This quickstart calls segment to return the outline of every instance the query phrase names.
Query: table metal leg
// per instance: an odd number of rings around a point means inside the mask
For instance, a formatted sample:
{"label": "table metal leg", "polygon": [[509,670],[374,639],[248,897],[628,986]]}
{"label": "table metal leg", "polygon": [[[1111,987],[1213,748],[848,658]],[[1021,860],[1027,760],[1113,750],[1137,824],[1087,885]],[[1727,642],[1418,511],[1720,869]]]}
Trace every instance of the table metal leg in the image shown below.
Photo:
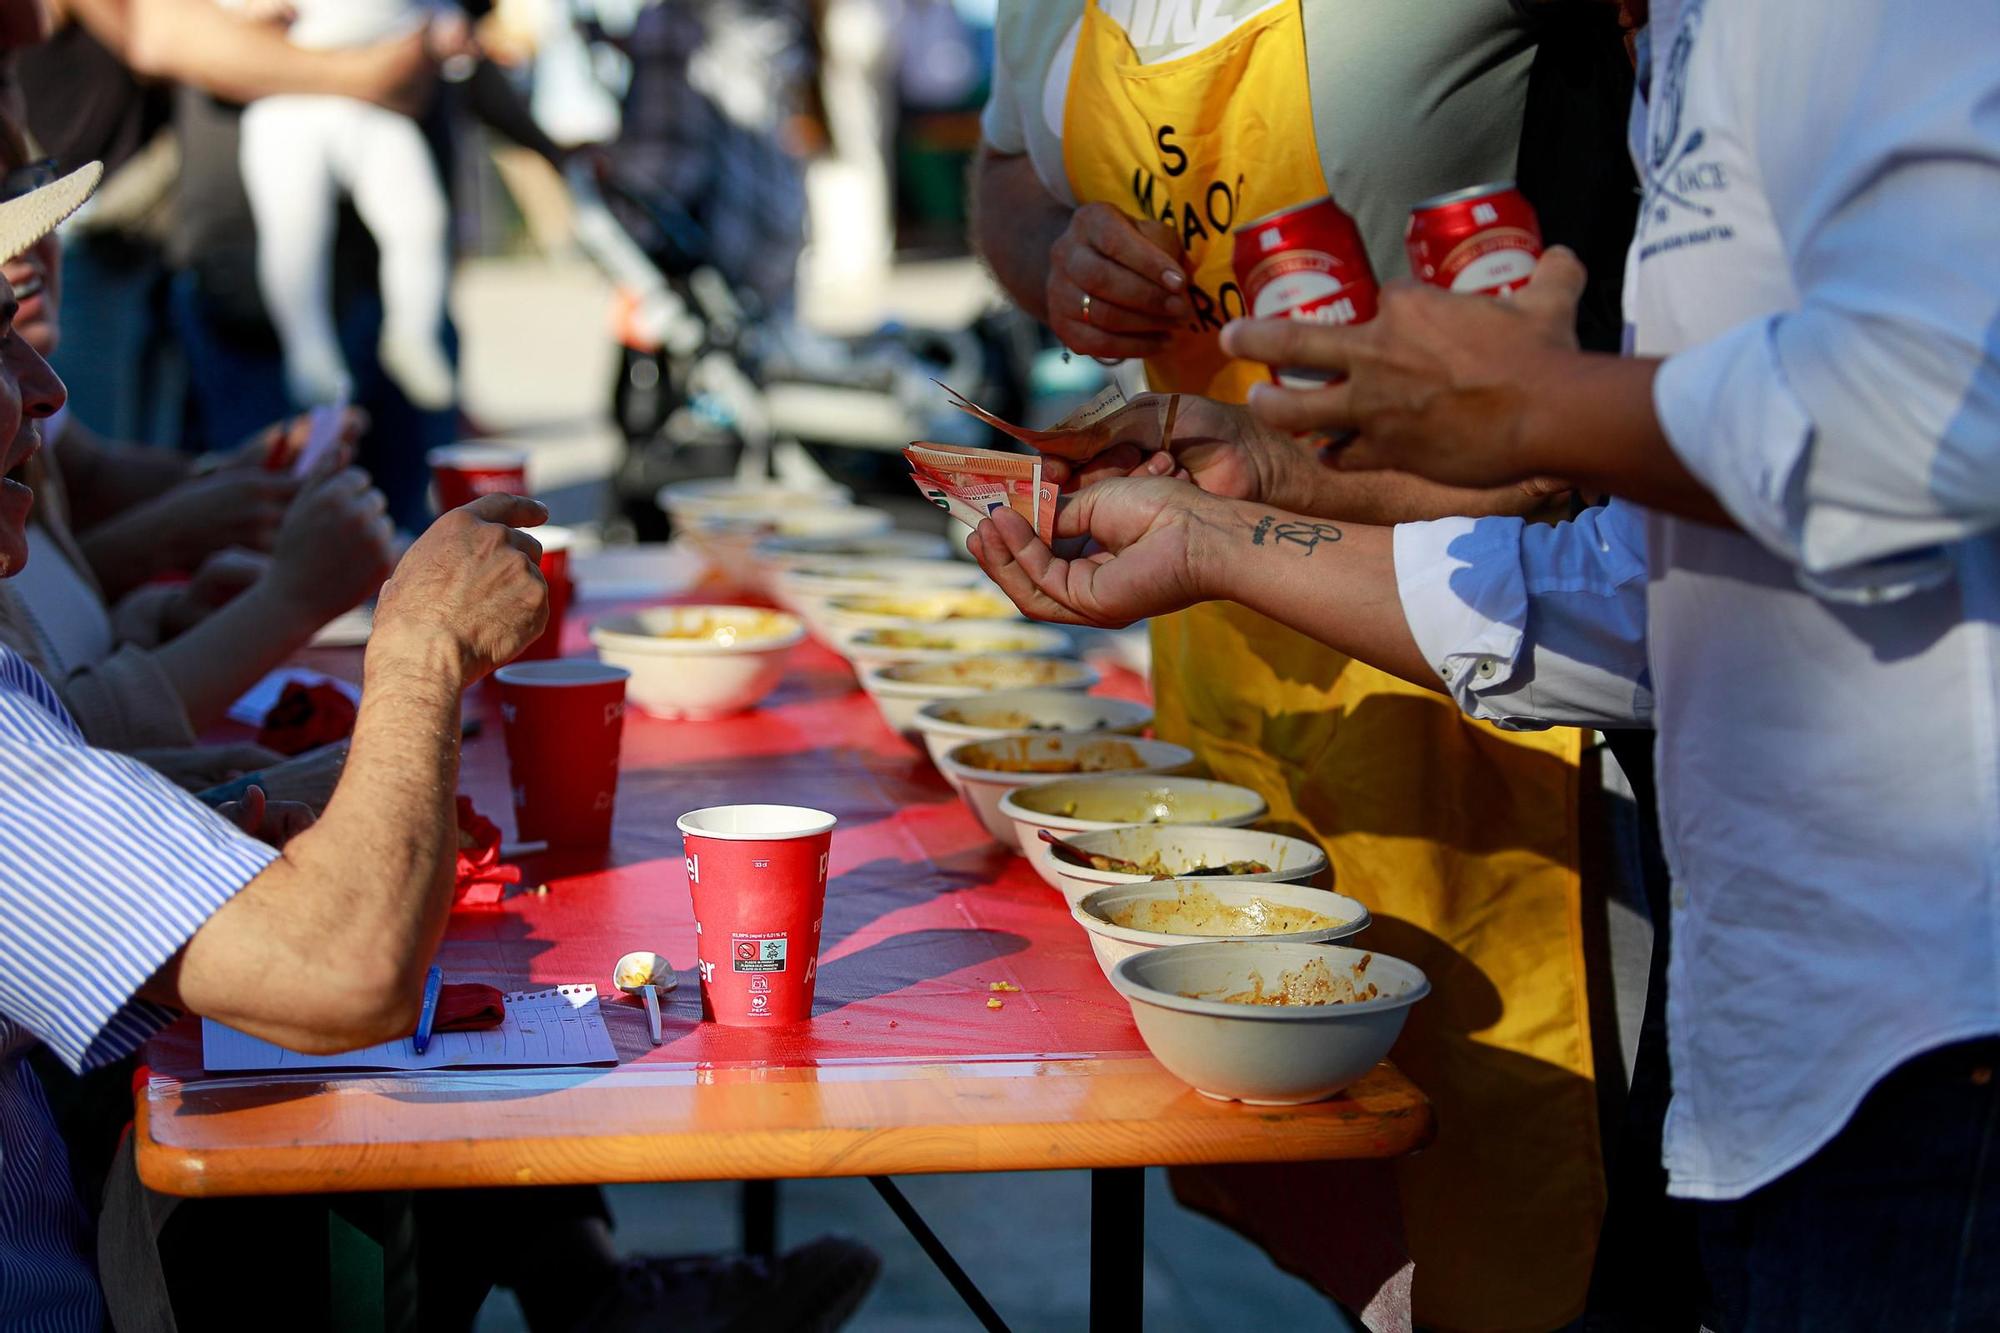
{"label": "table metal leg", "polygon": [[329,1325],[340,1333],[414,1333],[418,1326],[418,1305],[415,1218],[412,1194],[402,1192],[352,1196],[330,1201],[328,1208]]}
{"label": "table metal leg", "polygon": [[1145,1172],[1144,1168],[1106,1168],[1091,1171],[1090,1327],[1093,1333],[1135,1333],[1144,1327],[1143,1288]]}
{"label": "table metal leg", "polygon": [[870,1176],[870,1182],[986,1330],[990,1333],[1009,1333],[1008,1327],[963,1269],[889,1177]]}
{"label": "table metal leg", "polygon": [[772,1259],[778,1252],[779,1181],[775,1180],[747,1180],[742,1183],[741,1206],[742,1242],[745,1254]]}

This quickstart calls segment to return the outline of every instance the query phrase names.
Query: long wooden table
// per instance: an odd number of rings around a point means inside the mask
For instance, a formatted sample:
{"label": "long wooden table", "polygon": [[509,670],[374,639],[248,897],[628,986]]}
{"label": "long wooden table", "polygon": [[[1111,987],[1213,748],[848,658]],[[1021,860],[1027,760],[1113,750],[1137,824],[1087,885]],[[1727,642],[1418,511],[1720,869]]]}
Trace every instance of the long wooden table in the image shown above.
{"label": "long wooden table", "polygon": [[[1143,1166],[1389,1157],[1422,1148],[1433,1128],[1426,1098],[1387,1063],[1335,1100],[1297,1108],[1249,1107],[1202,1098],[1151,1060],[1063,903],[1019,858],[991,843],[919,752],[889,731],[840,659],[811,644],[797,649],[785,684],[762,710],[731,720],[681,724],[627,715],[614,841],[608,853],[528,858],[525,883],[497,909],[455,912],[440,958],[451,978],[515,987],[594,980],[621,1058],[615,1069],[381,1075],[205,1077],[196,1028],[183,1023],[154,1042],[136,1119],[138,1172],[151,1188],[183,1196],[340,1193],[500,1185],[870,1176],[903,1213],[888,1176],[910,1173],[1088,1168],[1093,1171],[1093,1325],[1135,1327],[1139,1308]],[[803,803],[838,813],[815,1019],[790,1031],[722,1029],[698,1019],[691,911],[674,818],[687,809],[740,800]],[[656,948],[687,970],[666,1011],[666,1044],[652,1048],[640,1009],[608,986],[615,957],[631,948]],[[493,697],[482,687],[469,704],[484,726],[465,746],[461,788],[502,825],[511,825],[504,746]],[[359,651],[314,654],[311,666],[358,676]],[[962,1278],[913,1214],[905,1218],[957,1284]],[[588,651],[579,622],[569,626],[566,652]]]}

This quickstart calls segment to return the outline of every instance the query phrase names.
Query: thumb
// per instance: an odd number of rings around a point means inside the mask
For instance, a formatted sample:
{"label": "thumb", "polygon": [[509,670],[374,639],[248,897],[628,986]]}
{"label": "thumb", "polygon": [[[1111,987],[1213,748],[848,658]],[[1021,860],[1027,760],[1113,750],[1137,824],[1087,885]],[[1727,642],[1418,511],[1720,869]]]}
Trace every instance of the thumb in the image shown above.
{"label": "thumb", "polygon": [[1526,286],[1514,294],[1514,300],[1522,306],[1566,311],[1574,308],[1583,295],[1588,279],[1587,270],[1575,253],[1567,247],[1558,245],[1544,252]]}
{"label": "thumb", "polygon": [[229,813],[232,820],[243,832],[255,836],[261,829],[264,821],[266,802],[265,793],[260,786],[252,785],[246,789],[242,798]]}

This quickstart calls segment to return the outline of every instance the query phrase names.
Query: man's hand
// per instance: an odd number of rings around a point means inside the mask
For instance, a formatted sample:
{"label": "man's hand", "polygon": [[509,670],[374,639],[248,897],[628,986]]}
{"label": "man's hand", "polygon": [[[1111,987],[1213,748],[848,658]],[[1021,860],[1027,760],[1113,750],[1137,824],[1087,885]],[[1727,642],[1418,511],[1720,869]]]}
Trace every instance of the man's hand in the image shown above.
{"label": "man's hand", "polygon": [[[259,431],[229,452],[210,456],[209,470],[219,472],[241,469],[288,472],[311,434],[312,413],[303,413],[273,423]],[[321,471],[327,473],[342,470],[352,462],[358,442],[368,427],[368,416],[362,408],[349,406],[343,414],[335,447],[322,465]]]}
{"label": "man's hand", "polygon": [[436,82],[437,62],[430,48],[427,29],[421,29],[403,37],[353,49],[321,54],[341,60],[350,95],[411,117],[421,117],[430,104]]}
{"label": "man's hand", "polygon": [[468,684],[517,655],[541,633],[548,615],[547,587],[539,568],[540,544],[520,529],[547,521],[546,507],[523,497],[493,493],[440,517],[409,549],[382,591],[375,615],[371,646],[402,643],[406,638],[445,644],[458,656]]}
{"label": "man's hand", "polygon": [[269,577],[275,592],[322,623],[362,602],[379,588],[394,563],[392,525],[386,515],[386,500],[361,471],[352,468],[311,485],[290,508],[273,546],[273,565]]}
{"label": "man's hand", "polygon": [[1328,461],[1343,470],[1396,469],[1457,486],[1492,487],[1530,481],[1549,468],[1536,458],[1530,425],[1544,397],[1576,360],[1575,307],[1584,287],[1585,271],[1571,251],[1555,246],[1543,256],[1529,285],[1508,300],[1454,294],[1404,281],[1385,287],[1378,316],[1367,324],[1339,327],[1286,320],[1238,321],[1223,331],[1223,346],[1231,355],[1276,366],[1325,371],[1346,380],[1305,391],[1260,384],[1251,392],[1250,411],[1272,430],[1328,434],[1338,446]]}
{"label": "man's hand", "polygon": [[269,572],[272,562],[268,556],[247,550],[229,549],[214,553],[205,559],[188,582],[176,591],[161,613],[160,625],[163,638],[172,638],[186,632],[254,585]]}
{"label": "man's hand", "polygon": [[198,792],[230,781],[285,759],[278,752],[250,743],[135,750],[132,755],[185,790]]}
{"label": "man's hand", "polygon": [[169,567],[194,570],[211,553],[230,547],[269,551],[302,484],[281,472],[230,468],[190,478],[113,520],[157,549]]}
{"label": "man's hand", "polygon": [[1178,238],[1164,224],[1154,221],[1135,221],[1105,203],[1089,203],[1076,210],[1050,251],[1046,298],[1049,325],[1061,342],[1076,353],[1105,358],[1141,358],[1159,354],[1192,312],[1185,293],[1189,281],[1181,262]]}
{"label": "man's hand", "polygon": [[311,827],[316,822],[314,813],[310,808],[296,802],[268,800],[263,790],[253,784],[241,801],[223,803],[217,811],[249,836],[281,849],[295,836]]}
{"label": "man's hand", "polygon": [[1107,481],[1079,492],[1057,512],[1056,536],[1089,538],[1101,549],[1073,559],[1061,559],[1011,510],[999,510],[973,533],[968,549],[1023,612],[1039,620],[1114,628],[1201,602],[1214,595],[1205,585],[1204,558],[1227,519],[1219,512],[1223,503],[1182,481],[1153,478]]}
{"label": "man's hand", "polygon": [[292,757],[275,756],[272,761],[259,767],[259,783],[272,801],[301,805],[313,813],[324,810],[338,784],[344,770],[350,747],[344,740]]}
{"label": "man's hand", "polygon": [[[1048,456],[1043,459],[1044,476],[1075,489],[1120,477],[1170,477],[1191,481],[1210,494],[1301,509],[1305,496],[1292,493],[1309,488],[1309,472],[1317,467],[1310,448],[1285,435],[1263,429],[1245,407],[1183,393],[1167,439],[1155,428],[1159,415],[1135,412],[1132,419],[1141,432],[1126,438],[1081,465]],[[1156,396],[1144,394],[1132,401],[1142,403]]]}

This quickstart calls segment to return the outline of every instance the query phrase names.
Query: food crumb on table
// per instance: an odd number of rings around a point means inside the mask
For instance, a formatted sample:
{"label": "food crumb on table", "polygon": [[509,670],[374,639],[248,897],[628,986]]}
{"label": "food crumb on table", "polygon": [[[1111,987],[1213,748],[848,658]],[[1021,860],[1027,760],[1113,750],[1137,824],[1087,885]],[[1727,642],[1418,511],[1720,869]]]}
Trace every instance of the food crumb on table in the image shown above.
{"label": "food crumb on table", "polygon": [[989,990],[994,992],[1019,993],[1022,988],[1018,986],[1005,981],[994,981],[989,984]]}
{"label": "food crumb on table", "polygon": [[990,1009],[996,1010],[1003,1007],[1003,1002],[999,998],[995,997],[987,999],[986,1006]]}

